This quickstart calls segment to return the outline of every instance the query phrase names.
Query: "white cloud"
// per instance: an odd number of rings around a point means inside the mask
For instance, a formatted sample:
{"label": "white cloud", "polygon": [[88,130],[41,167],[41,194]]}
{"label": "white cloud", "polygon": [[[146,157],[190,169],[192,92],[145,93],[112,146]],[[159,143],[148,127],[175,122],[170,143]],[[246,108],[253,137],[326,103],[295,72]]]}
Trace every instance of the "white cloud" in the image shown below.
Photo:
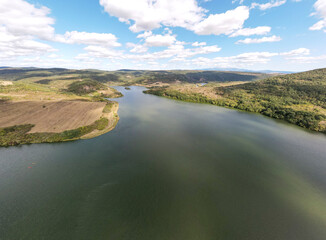
{"label": "white cloud", "polygon": [[225,34],[231,34],[232,32],[242,28],[244,21],[249,18],[249,7],[241,6],[223,13],[206,16],[205,13],[209,11],[198,6],[197,0],[136,0],[100,0],[100,4],[104,7],[105,11],[111,15],[117,17],[120,21],[131,25],[130,28],[133,32],[148,31],[145,32],[146,36],[141,35],[138,37],[147,37],[151,34],[150,30],[156,29],[162,26],[175,27],[181,27],[193,31],[197,34],[204,35],[208,35],[212,34],[216,35]]}
{"label": "white cloud", "polygon": [[141,60],[149,60],[166,59],[174,57],[183,59],[193,57],[197,55],[202,55],[219,52],[222,49],[217,46],[218,45],[207,46],[203,46],[196,48],[185,48],[183,44],[181,42],[177,42],[177,43],[173,45],[162,51],[160,51],[143,55],[138,55],[128,56],[128,58],[136,59]]}
{"label": "white cloud", "polygon": [[271,0],[270,2],[263,4],[256,3],[252,3],[251,8],[256,8],[256,7],[260,9],[261,10],[265,10],[271,8],[280,6],[286,3],[286,0]]}
{"label": "white cloud", "polygon": [[130,23],[130,19],[134,22],[130,29],[135,32],[150,30],[161,27],[161,25],[176,27],[182,27],[186,28],[200,21],[203,16],[205,11],[203,8],[199,7],[196,0],[155,0],[157,1],[149,0],[100,0],[100,3],[109,14],[118,18],[122,22]]}
{"label": "white cloud", "polygon": [[315,15],[316,15],[323,19],[319,21],[308,29],[313,30],[324,30],[322,31],[326,32],[326,1],[324,0],[317,0],[314,5],[314,7],[316,11]]}
{"label": "white cloud", "polygon": [[146,46],[155,47],[161,47],[166,46],[164,47],[171,46],[174,42],[175,44],[176,40],[175,36],[169,35],[152,35],[145,38],[145,42]]}
{"label": "white cloud", "polygon": [[192,26],[191,28],[196,34],[203,35],[209,35],[213,34],[215,35],[226,34],[230,34],[235,31],[241,29],[244,23],[249,17],[249,8],[244,6],[240,6],[233,10],[230,10],[224,13],[220,14],[212,14],[202,21]]}
{"label": "white cloud", "polygon": [[291,51],[287,52],[280,53],[280,55],[285,57],[286,59],[296,63],[310,63],[319,62],[325,60],[326,60],[326,55],[312,56],[307,56],[310,55],[310,50],[306,48],[299,48]]}
{"label": "white cloud", "polygon": [[204,46],[208,44],[205,42],[195,42],[191,44],[193,45],[192,46],[198,47],[199,46]]}
{"label": "white cloud", "polygon": [[280,55],[287,56],[293,56],[304,55],[308,55],[310,54],[310,50],[306,48],[300,48],[287,52],[280,53],[282,54]]}
{"label": "white cloud", "polygon": [[56,50],[49,45],[35,40],[37,39],[48,40],[53,38],[54,33],[54,29],[51,24],[54,24],[54,20],[48,16],[50,10],[45,7],[40,7],[38,8],[28,2],[21,0],[1,0],[0,7],[0,58],[5,59],[31,55],[38,55],[54,51]]}
{"label": "white cloud", "polygon": [[148,48],[146,46],[139,44],[131,43],[127,43],[126,47],[127,46],[129,48],[131,48],[130,52],[133,53],[143,53],[148,51]]}
{"label": "white cloud", "polygon": [[185,42],[176,41],[175,43],[164,50],[150,53],[146,53],[145,51],[138,51],[137,48],[141,49],[147,47],[139,44],[129,43],[128,42],[127,47],[132,48],[131,52],[135,54],[125,54],[121,51],[117,51],[97,46],[89,46],[83,49],[87,52],[85,53],[77,55],[77,59],[84,60],[88,60],[94,58],[106,58],[123,60],[132,60],[137,62],[142,61],[156,61],[161,59],[178,58],[182,58],[184,59],[196,56],[197,55],[202,55],[219,52],[221,49],[217,45],[207,46],[202,46],[194,48],[185,48]]}
{"label": "white cloud", "polygon": [[237,3],[235,2],[239,2],[240,5],[243,4],[244,0],[232,0],[232,4]]}
{"label": "white cloud", "polygon": [[110,33],[95,33],[81,32],[74,31],[70,32],[67,32],[63,35],[56,35],[55,39],[56,41],[71,44],[79,44],[92,45],[96,45],[112,47],[117,47],[121,46],[121,44],[117,42],[117,37],[114,35]]}
{"label": "white cloud", "polygon": [[195,59],[191,60],[192,63],[198,66],[213,67],[227,68],[230,67],[245,67],[254,65],[259,64],[264,64],[270,61],[272,56],[273,57],[278,55],[278,53],[264,52],[249,52],[247,53],[243,53],[235,56],[225,57],[219,57],[213,58],[213,59],[200,57]]}
{"label": "white cloud", "polygon": [[14,58],[20,56],[34,55],[38,55],[46,53],[55,51],[55,49],[49,45],[44,43],[39,42],[34,40],[30,37],[19,36],[15,36],[8,32],[4,27],[0,27],[0,58],[6,59],[7,58]]}
{"label": "white cloud", "polygon": [[102,46],[96,46],[92,45],[84,48],[88,53],[84,54],[79,54],[77,57],[77,59],[83,57],[88,57],[90,56],[98,58],[107,58],[118,59],[122,57],[123,56],[123,52],[122,51],[118,51],[111,48],[107,48]]}
{"label": "white cloud", "polygon": [[326,55],[314,56],[307,56],[310,54],[310,50],[306,48],[300,48],[285,52],[279,52],[281,53],[273,52],[253,52],[243,53],[238,55],[226,57],[206,58],[200,57],[190,60],[193,65],[208,68],[217,67],[223,68],[236,67],[245,67],[256,66],[260,64],[265,64],[269,62],[274,57],[281,56],[290,61],[298,63],[311,63],[318,62],[322,61],[326,59]]}
{"label": "white cloud", "polygon": [[14,36],[32,36],[47,40],[52,39],[54,34],[54,29],[52,26],[54,23],[54,19],[48,16],[50,14],[50,10],[45,7],[40,7],[38,8],[31,4],[25,1],[21,0],[1,0],[0,7],[0,26],[5,27],[8,33]]}
{"label": "white cloud", "polygon": [[58,58],[60,56],[54,53],[51,54],[47,56],[50,58]]}
{"label": "white cloud", "polygon": [[240,40],[235,43],[239,44],[241,43],[244,44],[261,43],[268,42],[276,42],[281,41],[281,37],[277,36],[273,35],[275,36],[268,37],[258,38],[247,38],[243,40]]}
{"label": "white cloud", "polygon": [[[50,52],[55,51],[55,49],[49,45],[37,40],[53,41],[71,44],[82,44],[94,46],[113,47],[117,47],[121,46],[115,35],[108,33],[97,33],[79,32],[75,31],[67,32],[63,35],[55,35],[55,31],[52,26],[54,23],[54,19],[48,16],[50,13],[50,9],[42,6],[38,7],[26,1],[20,0],[0,0],[0,58],[13,58],[21,56],[38,56]],[[105,50],[106,55],[108,55],[107,50]]]}
{"label": "white cloud", "polygon": [[137,35],[137,38],[146,38],[152,35],[152,32],[150,31],[145,31],[144,33]]}
{"label": "white cloud", "polygon": [[322,55],[318,56],[298,56],[290,58],[288,59],[291,60],[292,62],[299,63],[313,63],[322,61],[323,64],[326,59],[326,55]]}
{"label": "white cloud", "polygon": [[259,26],[261,27],[251,28],[243,28],[236,31],[231,34],[230,37],[244,36],[259,35],[264,35],[270,32],[271,31],[271,27],[267,26]]}

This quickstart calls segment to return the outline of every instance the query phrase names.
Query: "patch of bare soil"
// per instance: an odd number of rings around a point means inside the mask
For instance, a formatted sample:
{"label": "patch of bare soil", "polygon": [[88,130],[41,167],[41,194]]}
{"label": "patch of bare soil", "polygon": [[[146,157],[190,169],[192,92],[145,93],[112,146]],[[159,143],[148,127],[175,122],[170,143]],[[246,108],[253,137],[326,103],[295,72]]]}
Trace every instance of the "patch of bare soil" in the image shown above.
{"label": "patch of bare soil", "polygon": [[102,102],[69,101],[24,101],[20,102],[6,102],[0,103],[0,128],[16,125],[31,124],[35,125],[29,133],[42,132],[54,132],[58,133],[67,130],[75,129],[80,127],[89,125],[93,123],[101,117],[103,109],[106,103]]}
{"label": "patch of bare soil", "polygon": [[7,86],[12,85],[14,84],[10,81],[0,81],[0,86]]}

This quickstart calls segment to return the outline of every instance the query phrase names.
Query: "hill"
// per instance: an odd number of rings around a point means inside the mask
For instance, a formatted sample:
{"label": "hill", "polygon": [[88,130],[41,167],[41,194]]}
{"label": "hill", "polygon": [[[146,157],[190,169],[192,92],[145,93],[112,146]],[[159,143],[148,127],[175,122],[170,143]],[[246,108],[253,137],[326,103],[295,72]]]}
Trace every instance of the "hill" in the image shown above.
{"label": "hill", "polygon": [[45,84],[58,80],[68,80],[72,81],[81,80],[94,80],[103,83],[118,85],[147,84],[185,82],[192,83],[214,81],[220,82],[239,81],[251,81],[265,78],[270,75],[262,73],[246,72],[218,71],[184,71],[180,70],[170,71],[154,71],[132,70],[124,69],[117,71],[84,70],[74,70],[59,68],[10,68],[6,68],[4,69],[0,69],[0,80],[13,81],[30,81]]}
{"label": "hill", "polygon": [[95,137],[105,133],[113,129],[117,123],[118,119],[117,111],[118,109],[118,103],[104,99],[104,97],[112,98],[122,96],[119,92],[105,84],[98,81],[86,79],[82,80],[78,78],[75,70],[61,69],[39,69],[29,68],[19,69],[15,68],[13,69],[4,69],[0,70],[0,146],[8,146],[31,143],[56,142],[67,141]]}
{"label": "hill", "polygon": [[160,87],[149,89],[146,93],[187,101],[196,102],[208,103],[220,106],[234,108],[251,112],[259,113],[272,118],[280,119],[307,129],[326,133],[326,69],[319,69],[306,72],[277,76],[258,81],[241,84],[228,84],[224,85],[212,83],[206,85],[202,87],[198,87],[198,85],[188,86],[178,86]]}

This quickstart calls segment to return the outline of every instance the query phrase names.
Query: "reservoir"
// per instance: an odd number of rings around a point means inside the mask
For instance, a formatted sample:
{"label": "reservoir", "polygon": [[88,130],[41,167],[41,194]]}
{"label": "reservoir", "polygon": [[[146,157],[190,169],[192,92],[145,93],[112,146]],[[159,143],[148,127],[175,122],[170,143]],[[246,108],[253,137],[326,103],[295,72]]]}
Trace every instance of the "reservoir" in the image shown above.
{"label": "reservoir", "polygon": [[121,86],[116,88],[124,94],[123,98],[118,99],[120,120],[115,130],[94,139],[63,143],[27,145],[0,149],[0,240],[34,239],[61,240],[70,239],[147,240],[257,240],[326,240],[326,135],[310,132],[289,124],[257,115],[210,105],[187,103],[144,94],[144,87],[131,87],[130,91]]}

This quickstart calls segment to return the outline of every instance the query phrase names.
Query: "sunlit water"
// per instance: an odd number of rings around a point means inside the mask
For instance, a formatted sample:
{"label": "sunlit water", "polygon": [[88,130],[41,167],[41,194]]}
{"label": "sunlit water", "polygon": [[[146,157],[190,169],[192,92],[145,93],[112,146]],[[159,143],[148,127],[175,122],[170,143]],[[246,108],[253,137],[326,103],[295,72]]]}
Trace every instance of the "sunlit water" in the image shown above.
{"label": "sunlit water", "polygon": [[230,239],[241,240],[322,240],[326,239],[326,135],[308,132],[293,126],[257,115],[206,105],[180,102],[141,93],[144,88],[134,87],[129,91],[119,87],[125,96],[118,100],[120,121],[113,131],[94,139],[66,143],[29,145],[0,149],[0,240],[35,239],[55,239],[164,240],[226,240]]}

